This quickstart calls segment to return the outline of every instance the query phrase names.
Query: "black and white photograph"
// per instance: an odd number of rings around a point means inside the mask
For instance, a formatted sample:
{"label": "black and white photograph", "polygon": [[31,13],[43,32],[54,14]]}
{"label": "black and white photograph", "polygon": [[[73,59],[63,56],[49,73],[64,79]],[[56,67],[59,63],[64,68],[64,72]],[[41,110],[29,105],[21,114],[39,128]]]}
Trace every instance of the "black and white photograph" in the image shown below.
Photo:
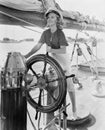
{"label": "black and white photograph", "polygon": [[0,0],[0,130],[105,130],[105,51],[105,1],[103,0]]}

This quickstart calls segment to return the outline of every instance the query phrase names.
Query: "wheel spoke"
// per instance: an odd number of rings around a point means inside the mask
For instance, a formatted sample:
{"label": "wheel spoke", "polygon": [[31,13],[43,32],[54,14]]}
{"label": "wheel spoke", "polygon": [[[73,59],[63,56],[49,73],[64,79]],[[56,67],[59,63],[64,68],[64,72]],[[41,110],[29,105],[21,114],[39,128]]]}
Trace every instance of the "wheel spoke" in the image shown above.
{"label": "wheel spoke", "polygon": [[[41,88],[40,90],[38,103],[38,106],[41,106],[41,95],[43,90]],[[39,112],[37,108],[36,109],[36,115],[35,119],[39,118],[38,117],[38,112]]]}
{"label": "wheel spoke", "polygon": [[45,82],[49,84],[50,83],[58,81],[62,79],[63,78],[58,78]]}
{"label": "wheel spoke", "polygon": [[38,78],[38,76],[34,70],[33,69],[31,65],[30,69],[37,78]]}
{"label": "wheel spoke", "polygon": [[43,77],[46,71],[47,62],[47,58],[48,52],[46,56],[45,54],[44,60],[44,64],[43,73]]}
{"label": "wheel spoke", "polygon": [[36,90],[34,89],[38,88],[37,83],[31,85],[27,85],[27,90],[29,91]]}
{"label": "wheel spoke", "polygon": [[54,96],[52,91],[50,90],[50,86],[49,88],[47,85],[46,90],[51,97],[52,97],[54,101],[58,101],[57,100]]}
{"label": "wheel spoke", "polygon": [[40,107],[41,105],[41,96],[43,89],[40,89],[39,97],[38,104]]}
{"label": "wheel spoke", "polygon": [[46,68],[47,64],[45,60],[44,63],[44,67],[42,73],[43,71],[43,77],[46,71]]}

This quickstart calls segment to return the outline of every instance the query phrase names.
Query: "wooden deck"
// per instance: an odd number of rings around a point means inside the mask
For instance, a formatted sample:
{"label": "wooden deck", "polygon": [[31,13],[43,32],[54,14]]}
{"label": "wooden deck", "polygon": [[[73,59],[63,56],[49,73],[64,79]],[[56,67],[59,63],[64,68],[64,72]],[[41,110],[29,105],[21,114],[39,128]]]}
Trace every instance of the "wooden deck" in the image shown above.
{"label": "wooden deck", "polygon": [[[83,73],[82,71],[78,71],[78,76],[79,76],[83,86],[83,89],[79,90],[76,88],[76,96],[77,108],[78,116],[82,117],[83,116],[87,113],[89,112],[91,115],[91,119],[90,119],[91,121],[86,124],[82,126],[82,125],[79,127],[72,127],[68,126],[69,130],[105,130],[105,77],[99,77],[99,79],[97,80],[94,79],[94,75],[93,77],[90,73]],[[96,91],[96,86],[98,82],[100,82],[101,80],[101,85],[102,91],[100,91],[100,94],[102,94],[102,97],[100,97],[94,96],[94,95]],[[75,86],[77,87],[79,86]],[[69,111],[68,109],[67,111]],[[70,114],[69,115],[70,117]]]}

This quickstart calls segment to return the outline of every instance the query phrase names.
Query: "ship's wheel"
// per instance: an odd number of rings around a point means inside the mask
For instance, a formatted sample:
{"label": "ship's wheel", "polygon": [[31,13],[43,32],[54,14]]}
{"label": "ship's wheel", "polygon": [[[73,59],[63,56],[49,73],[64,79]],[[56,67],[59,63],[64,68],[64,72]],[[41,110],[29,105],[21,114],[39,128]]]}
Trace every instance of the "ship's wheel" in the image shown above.
{"label": "ship's wheel", "polygon": [[[64,72],[58,62],[48,55],[40,54],[38,55],[36,55],[27,60],[27,64],[28,72],[26,73],[33,75],[33,79],[31,83],[30,84],[31,87],[29,88],[27,92],[27,99],[30,104],[38,111],[45,113],[49,113],[54,111],[58,109],[62,104],[65,98],[67,90],[66,84],[66,80]],[[33,85],[31,86],[31,84],[35,84]],[[50,97],[50,101],[48,101],[49,99]]]}

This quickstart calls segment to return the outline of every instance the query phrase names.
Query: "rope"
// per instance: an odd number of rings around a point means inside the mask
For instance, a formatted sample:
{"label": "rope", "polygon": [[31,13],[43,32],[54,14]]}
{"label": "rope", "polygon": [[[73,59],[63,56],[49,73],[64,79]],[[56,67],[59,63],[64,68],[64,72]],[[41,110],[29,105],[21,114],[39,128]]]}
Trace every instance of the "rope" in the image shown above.
{"label": "rope", "polygon": [[40,31],[37,31],[29,28],[25,26],[20,26],[26,29],[30,30],[34,32],[41,33]]}

